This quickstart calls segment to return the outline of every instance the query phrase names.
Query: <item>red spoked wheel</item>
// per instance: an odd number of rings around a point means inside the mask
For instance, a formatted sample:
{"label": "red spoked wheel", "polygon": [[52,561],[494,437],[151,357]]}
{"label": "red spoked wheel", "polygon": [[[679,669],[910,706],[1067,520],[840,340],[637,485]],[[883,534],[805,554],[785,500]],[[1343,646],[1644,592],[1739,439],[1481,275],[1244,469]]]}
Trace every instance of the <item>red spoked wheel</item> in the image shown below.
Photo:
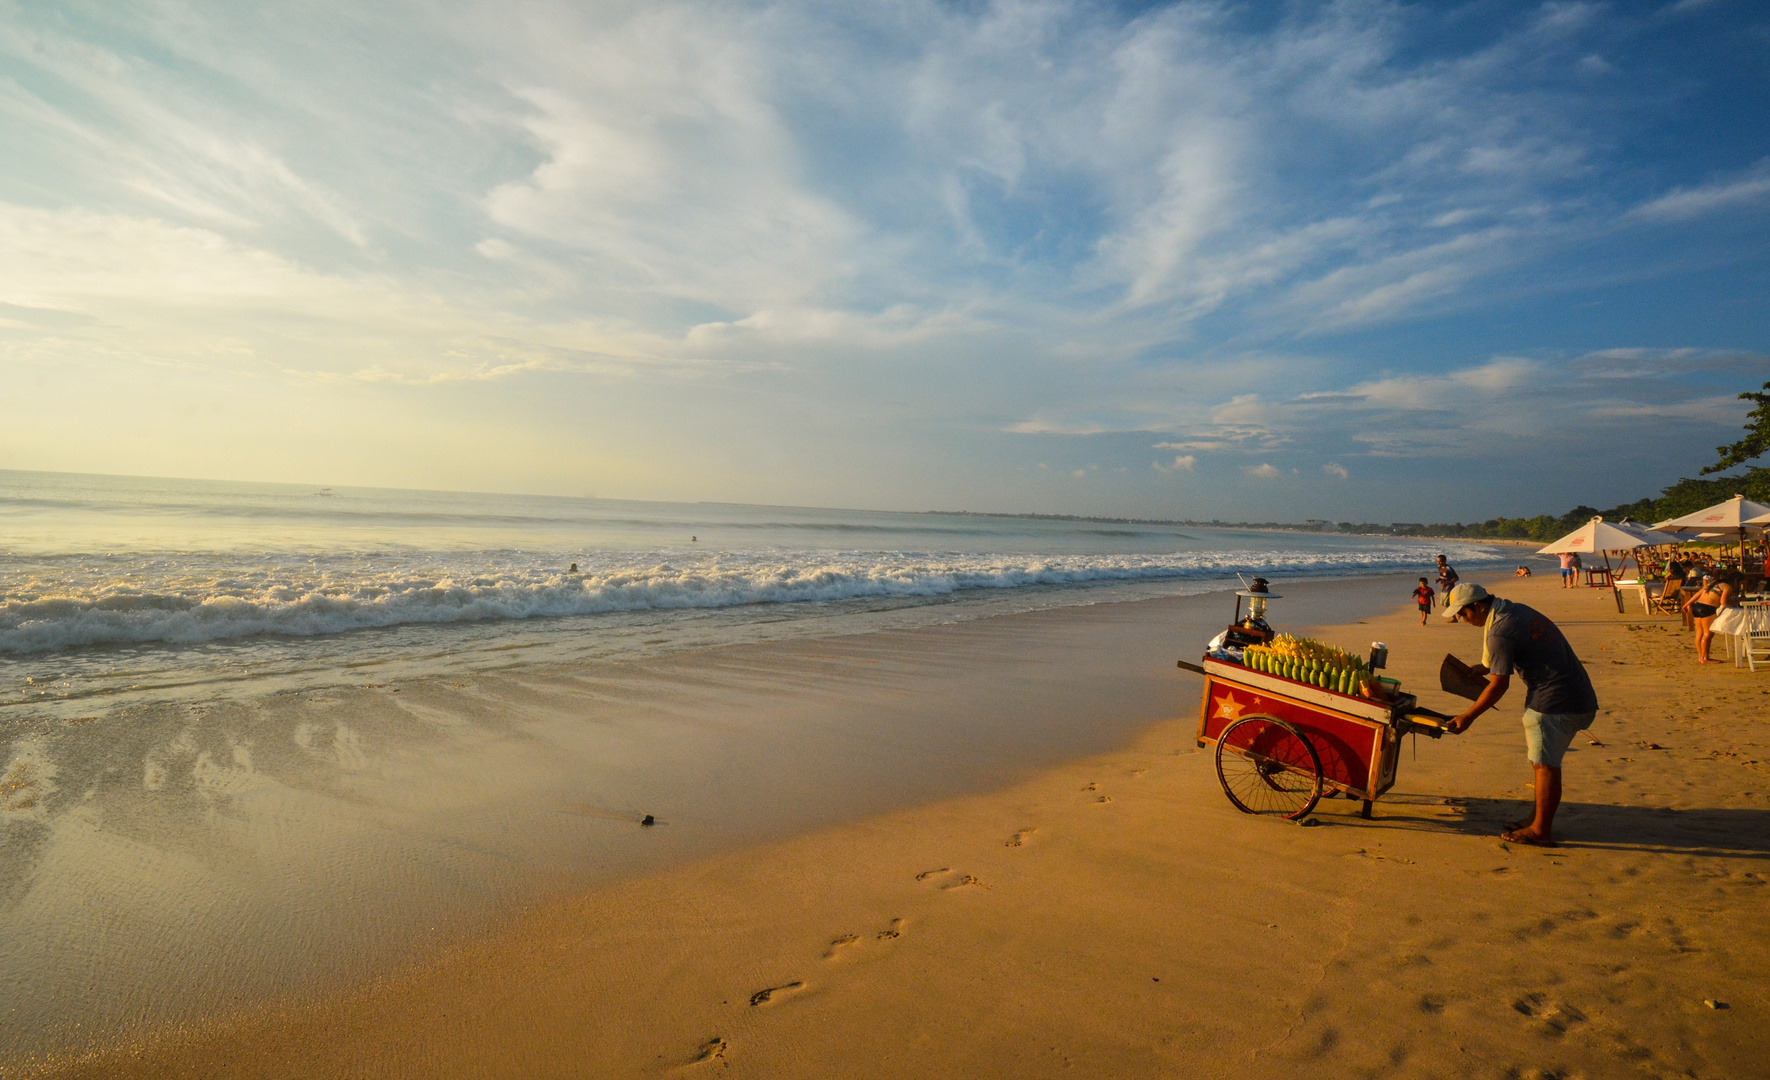
{"label": "red spoked wheel", "polygon": [[1279,816],[1293,821],[1302,818],[1314,808],[1322,794],[1322,772],[1319,757],[1307,738],[1292,724],[1268,715],[1255,714],[1243,717],[1225,729],[1218,738],[1215,759],[1217,774],[1228,799],[1244,813]]}

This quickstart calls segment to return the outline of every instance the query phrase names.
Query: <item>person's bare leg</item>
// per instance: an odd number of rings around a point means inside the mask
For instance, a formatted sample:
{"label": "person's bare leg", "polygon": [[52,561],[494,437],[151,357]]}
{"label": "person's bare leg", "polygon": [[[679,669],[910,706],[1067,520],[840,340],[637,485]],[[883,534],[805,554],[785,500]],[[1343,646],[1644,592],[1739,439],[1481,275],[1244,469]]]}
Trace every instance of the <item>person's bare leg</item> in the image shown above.
{"label": "person's bare leg", "polygon": [[1529,825],[1513,829],[1503,834],[1503,839],[1514,842],[1542,846],[1552,845],[1552,823],[1561,800],[1562,790],[1562,769],[1541,765],[1534,765],[1535,785],[1535,818]]}

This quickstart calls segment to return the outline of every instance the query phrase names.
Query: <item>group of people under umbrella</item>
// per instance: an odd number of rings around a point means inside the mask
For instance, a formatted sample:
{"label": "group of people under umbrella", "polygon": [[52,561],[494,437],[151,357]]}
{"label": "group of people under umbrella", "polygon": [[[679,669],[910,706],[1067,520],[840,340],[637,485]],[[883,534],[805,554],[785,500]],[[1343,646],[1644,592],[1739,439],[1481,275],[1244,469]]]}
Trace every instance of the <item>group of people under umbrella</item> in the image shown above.
{"label": "group of people under umbrella", "polygon": [[1609,560],[1610,552],[1632,553],[1641,568],[1650,565],[1641,554],[1641,549],[1669,547],[1693,539],[1739,543],[1737,566],[1721,566],[1705,570],[1701,586],[1688,597],[1681,596],[1682,587],[1695,576],[1675,556],[1669,561],[1664,586],[1656,598],[1646,593],[1647,573],[1640,574],[1643,605],[1669,612],[1686,611],[1695,630],[1699,663],[1709,663],[1708,648],[1714,634],[1746,634],[1752,628],[1738,601],[1750,582],[1762,589],[1766,568],[1749,560],[1747,546],[1754,532],[1762,542],[1770,528],[1770,507],[1737,495],[1726,501],[1684,516],[1646,526],[1626,521],[1611,523],[1597,516],[1577,530],[1538,550],[1540,554],[1601,554],[1605,562],[1605,575],[1615,595],[1619,613],[1624,609]]}

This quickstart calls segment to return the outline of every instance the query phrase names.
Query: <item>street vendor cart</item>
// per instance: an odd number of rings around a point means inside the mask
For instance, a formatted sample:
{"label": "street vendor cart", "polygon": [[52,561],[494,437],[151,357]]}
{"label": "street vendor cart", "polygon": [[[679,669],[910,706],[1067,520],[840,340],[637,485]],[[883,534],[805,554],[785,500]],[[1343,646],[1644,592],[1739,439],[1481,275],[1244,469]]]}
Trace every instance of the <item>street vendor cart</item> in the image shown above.
{"label": "street vendor cart", "polygon": [[[1201,662],[1178,664],[1205,677],[1197,738],[1199,746],[1213,745],[1217,776],[1229,801],[1243,812],[1300,820],[1326,795],[1361,800],[1361,816],[1371,818],[1372,803],[1395,784],[1401,739],[1410,733],[1442,738],[1450,718],[1419,706],[1416,696],[1399,691],[1399,682],[1374,675],[1386,662],[1386,647],[1376,642],[1367,661],[1316,642],[1275,634],[1264,620],[1266,600],[1279,599],[1257,578],[1251,587],[1237,593],[1236,621],[1214,640]],[[1241,599],[1250,600],[1249,617],[1241,618]]]}

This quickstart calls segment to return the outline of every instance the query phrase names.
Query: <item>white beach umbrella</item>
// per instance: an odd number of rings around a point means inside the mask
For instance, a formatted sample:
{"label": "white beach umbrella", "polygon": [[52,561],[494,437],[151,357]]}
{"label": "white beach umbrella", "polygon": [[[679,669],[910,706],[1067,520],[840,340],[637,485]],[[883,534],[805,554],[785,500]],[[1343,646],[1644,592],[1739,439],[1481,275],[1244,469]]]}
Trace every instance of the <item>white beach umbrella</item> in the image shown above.
{"label": "white beach umbrella", "polygon": [[1681,541],[1679,535],[1658,531],[1643,523],[1625,518],[1613,523],[1616,527],[1630,532],[1643,539],[1651,546],[1661,546],[1675,544]]}
{"label": "white beach umbrella", "polygon": [[1609,551],[1629,551],[1634,549],[1678,542],[1678,537],[1639,528],[1625,528],[1618,525],[1604,522],[1603,517],[1593,517],[1587,524],[1540,549],[1538,554],[1588,553],[1603,552],[1607,575],[1611,577],[1613,593],[1620,613],[1624,609],[1620,593],[1615,586],[1608,556]]}
{"label": "white beach umbrella", "polygon": [[1583,553],[1629,550],[1641,547],[1679,542],[1677,537],[1646,530],[1645,534],[1604,521],[1601,517],[1594,517],[1585,525],[1539,550],[1539,554]]}
{"label": "white beach umbrella", "polygon": [[1649,546],[1665,546],[1679,543],[1683,540],[1679,535],[1655,530],[1648,525],[1625,518],[1612,524],[1618,528],[1629,532],[1640,538]]}
{"label": "white beach umbrella", "polygon": [[1740,547],[1740,563],[1744,566],[1746,533],[1758,517],[1770,518],[1770,506],[1745,499],[1743,495],[1736,495],[1726,501],[1688,515],[1654,524],[1654,529],[1667,532],[1698,533],[1704,538],[1738,539]]}
{"label": "white beach umbrella", "polygon": [[1665,532],[1723,532],[1727,535],[1737,535],[1741,527],[1755,523],[1759,517],[1770,519],[1770,506],[1745,499],[1743,495],[1735,495],[1731,499],[1688,515],[1656,523],[1652,528]]}

